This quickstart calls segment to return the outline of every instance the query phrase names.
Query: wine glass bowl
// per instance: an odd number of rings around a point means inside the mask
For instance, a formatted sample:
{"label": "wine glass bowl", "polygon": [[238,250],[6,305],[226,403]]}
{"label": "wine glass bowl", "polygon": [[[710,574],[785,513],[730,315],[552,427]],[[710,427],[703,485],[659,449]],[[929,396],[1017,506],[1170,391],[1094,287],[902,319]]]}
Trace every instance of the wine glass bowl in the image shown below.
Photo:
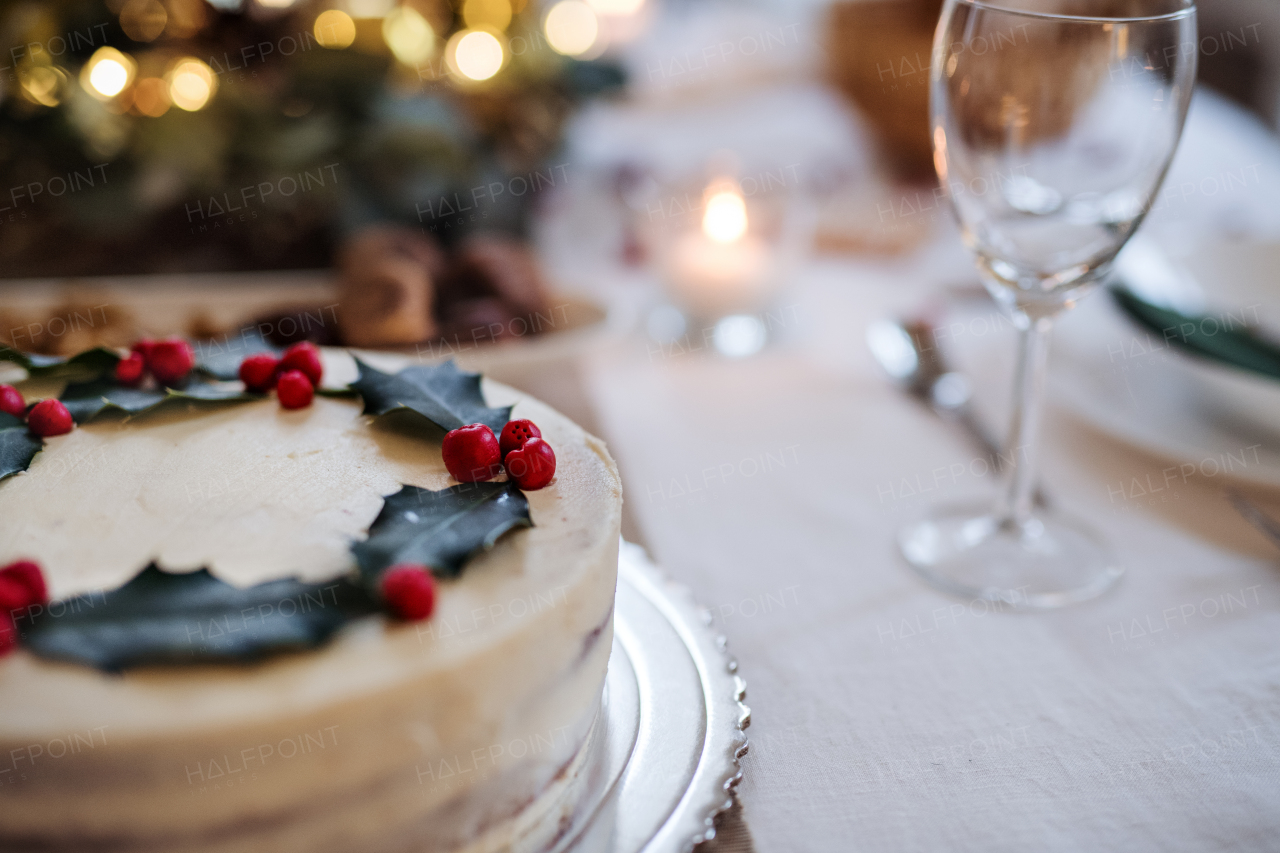
{"label": "wine glass bowl", "polygon": [[1102,539],[1077,520],[1033,505],[1034,473],[1050,329],[1054,317],[1096,287],[1152,206],[1178,144],[1194,84],[1196,61],[1196,20],[1193,0],[947,0],[935,35],[931,72],[931,106],[935,166],[985,285],[1022,333],[1012,418],[1006,446],[1005,489],[994,507],[942,507],[900,532],[899,543],[907,562],[932,584],[953,593],[997,600],[1017,607],[1052,608],[1092,598],[1112,586],[1123,573]]}
{"label": "wine glass bowl", "polygon": [[[1080,296],[1105,276],[1116,253],[1134,233],[1153,202],[1179,138],[1194,78],[1196,36],[1194,8],[1182,1],[1120,2],[1113,0],[960,0],[948,6],[936,36],[931,107],[937,170],[944,186],[960,189],[950,195],[967,245],[976,254],[981,272],[998,299],[1040,315]],[[1142,18],[1114,18],[1120,12],[1147,9]]]}

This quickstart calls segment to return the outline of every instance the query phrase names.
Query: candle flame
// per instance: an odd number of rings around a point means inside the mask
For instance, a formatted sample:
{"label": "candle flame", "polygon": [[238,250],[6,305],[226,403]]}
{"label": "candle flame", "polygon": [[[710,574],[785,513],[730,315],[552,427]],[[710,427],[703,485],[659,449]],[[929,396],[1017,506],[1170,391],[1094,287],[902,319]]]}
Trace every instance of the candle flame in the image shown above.
{"label": "candle flame", "polygon": [[704,234],[713,241],[725,244],[737,242],[745,235],[748,225],[747,212],[743,197],[736,189],[721,186],[708,188],[702,227]]}

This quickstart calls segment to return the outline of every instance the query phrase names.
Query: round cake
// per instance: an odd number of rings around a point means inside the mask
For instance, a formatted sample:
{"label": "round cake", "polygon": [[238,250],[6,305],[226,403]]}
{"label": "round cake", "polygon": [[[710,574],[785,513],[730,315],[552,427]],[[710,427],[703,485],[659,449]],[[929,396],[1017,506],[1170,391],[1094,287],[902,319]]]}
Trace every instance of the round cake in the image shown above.
{"label": "round cake", "polygon": [[[321,646],[250,662],[130,667],[119,673],[39,656],[22,647],[0,659],[0,849],[8,851],[416,851],[539,848],[572,809],[571,797],[555,795],[577,771],[598,710],[611,643],[621,502],[618,472],[602,443],[544,404],[488,380],[481,386],[488,406],[515,405],[511,416],[536,422],[558,458],[554,481],[526,494],[533,527],[516,527],[468,562],[459,577],[439,581],[430,619],[406,623],[378,614],[353,619]],[[26,558],[42,564],[53,602],[118,589],[152,562],[173,574],[199,569],[239,589],[286,577],[319,583],[353,573],[352,544],[364,539],[387,498],[405,485],[440,490],[453,485],[439,445],[389,419],[365,417],[359,399],[318,396],[309,407],[287,412],[272,398],[219,406],[176,402],[135,417],[103,415],[47,442],[27,470],[0,482],[0,565]],[[325,385],[341,386],[356,378],[356,365],[345,352],[325,351]],[[58,386],[34,379],[18,385],[30,399],[56,395]],[[191,627],[200,636],[239,628],[231,621]],[[405,362],[369,355],[368,363],[393,371]]]}

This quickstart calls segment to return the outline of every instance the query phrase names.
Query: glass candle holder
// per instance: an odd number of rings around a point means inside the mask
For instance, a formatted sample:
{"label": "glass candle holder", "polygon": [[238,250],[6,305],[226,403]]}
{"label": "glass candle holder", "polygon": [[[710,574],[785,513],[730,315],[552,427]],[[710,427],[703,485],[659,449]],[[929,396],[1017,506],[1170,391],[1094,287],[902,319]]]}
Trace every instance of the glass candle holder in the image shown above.
{"label": "glass candle holder", "polygon": [[761,314],[776,298],[789,270],[793,268],[807,247],[795,180],[781,170],[773,174],[739,176],[722,172],[700,181],[688,180],[659,187],[639,212],[656,269],[668,299],[692,321],[710,325],[727,316]]}

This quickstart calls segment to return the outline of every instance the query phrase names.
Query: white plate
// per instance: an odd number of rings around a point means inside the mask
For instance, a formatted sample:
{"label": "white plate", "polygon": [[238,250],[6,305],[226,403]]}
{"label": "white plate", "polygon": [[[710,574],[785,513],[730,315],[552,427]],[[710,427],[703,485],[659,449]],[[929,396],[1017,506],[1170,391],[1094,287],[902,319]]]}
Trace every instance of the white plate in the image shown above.
{"label": "white plate", "polygon": [[[1183,266],[1204,294],[1205,312],[1215,318],[1208,330],[1216,330],[1219,319],[1225,327],[1253,326],[1276,342],[1280,339],[1280,243],[1237,242],[1222,244],[1195,252],[1184,259]],[[1176,365],[1186,372],[1196,392],[1203,396],[1202,407],[1214,417],[1241,424],[1252,432],[1280,433],[1280,380],[1205,359],[1188,357],[1177,360]]]}
{"label": "white plate", "polygon": [[[1127,320],[1104,291],[1091,296],[1061,321],[1055,335],[1049,394],[1051,403],[1068,410],[1105,433],[1178,464],[1195,466],[1200,473],[1280,488],[1280,422],[1270,422],[1265,415],[1276,396],[1280,383],[1194,358]],[[1246,276],[1242,271],[1248,247],[1235,248],[1235,268],[1217,273],[1231,283],[1206,294],[1211,314],[1223,309],[1217,305],[1259,305],[1265,323],[1268,307],[1274,316],[1277,300],[1263,289],[1271,272]],[[1203,283],[1217,265],[1208,253],[1189,264]],[[1267,257],[1275,250],[1268,246],[1258,246],[1251,259]]]}

